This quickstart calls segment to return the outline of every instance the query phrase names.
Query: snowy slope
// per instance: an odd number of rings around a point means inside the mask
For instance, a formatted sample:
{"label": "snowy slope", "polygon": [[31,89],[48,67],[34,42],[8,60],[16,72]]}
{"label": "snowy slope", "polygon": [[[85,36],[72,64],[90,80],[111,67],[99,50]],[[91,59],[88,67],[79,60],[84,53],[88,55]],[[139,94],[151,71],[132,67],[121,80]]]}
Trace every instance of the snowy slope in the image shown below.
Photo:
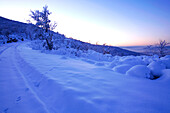
{"label": "snowy slope", "polygon": [[[9,113],[69,113],[161,113],[166,113],[170,110],[169,105],[170,107],[170,79],[169,77],[170,73],[169,69],[164,70],[163,76],[159,79],[155,80],[152,80],[144,78],[140,78],[118,73],[107,66],[103,65],[98,65],[103,63],[102,62],[94,61],[82,58],[71,58],[66,56],[41,53],[39,50],[33,50],[25,43],[16,43],[4,45],[0,47],[0,107],[0,112]],[[107,64],[105,61],[103,64]]]}
{"label": "snowy slope", "polygon": [[[29,24],[16,21],[5,18],[0,16],[0,45],[4,44],[2,43],[7,43],[8,38],[18,39],[20,41],[22,38],[30,40],[34,40],[39,39],[44,40],[42,36],[42,29],[32,24]],[[135,52],[119,48],[119,47],[112,46],[96,45],[85,42],[82,42],[82,41],[70,38],[67,38],[65,35],[51,31],[51,32],[53,35],[53,44],[54,42],[53,50],[57,50],[57,49],[62,47],[74,49],[87,50],[93,50],[103,54],[108,53],[114,56],[117,55],[123,56],[132,55],[142,55],[139,53]],[[42,45],[44,44],[43,42]]]}

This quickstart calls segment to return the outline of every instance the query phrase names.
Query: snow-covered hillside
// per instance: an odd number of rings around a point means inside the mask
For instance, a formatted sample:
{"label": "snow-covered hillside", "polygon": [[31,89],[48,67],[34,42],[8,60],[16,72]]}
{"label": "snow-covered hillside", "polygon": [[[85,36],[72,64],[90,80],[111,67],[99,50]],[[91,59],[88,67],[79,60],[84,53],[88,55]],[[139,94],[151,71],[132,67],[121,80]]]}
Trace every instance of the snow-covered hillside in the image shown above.
{"label": "snow-covered hillside", "polygon": [[110,57],[94,52],[89,52],[85,55],[75,56],[75,54],[63,54],[67,49],[53,51],[49,52],[42,50],[38,50],[32,49],[33,43],[29,41],[25,42],[21,42],[6,44],[0,46],[0,112],[5,113],[166,113],[170,111],[170,84],[170,56],[166,56],[161,58],[157,56],[126,56],[122,57],[118,56]]}
{"label": "snow-covered hillside", "polygon": [[[7,19],[0,16],[0,45],[1,45],[8,42],[11,39],[15,39],[19,40],[19,41],[23,39],[34,40],[40,39],[45,41],[45,39],[43,37],[43,33],[42,29],[32,24],[28,24],[20,22]],[[84,51],[88,50],[92,50],[103,54],[110,54],[113,56],[117,55],[121,56],[134,55],[142,55],[139,53],[135,52],[119,48],[119,47],[110,46],[102,45],[96,45],[85,42],[84,42],[70,38],[65,37],[64,35],[57,32],[57,33],[50,31],[51,34],[53,34],[52,38],[54,45],[55,46],[51,49],[55,50],[61,47],[63,47],[71,49],[79,49]],[[39,43],[42,44],[41,48],[43,45],[44,43]]]}

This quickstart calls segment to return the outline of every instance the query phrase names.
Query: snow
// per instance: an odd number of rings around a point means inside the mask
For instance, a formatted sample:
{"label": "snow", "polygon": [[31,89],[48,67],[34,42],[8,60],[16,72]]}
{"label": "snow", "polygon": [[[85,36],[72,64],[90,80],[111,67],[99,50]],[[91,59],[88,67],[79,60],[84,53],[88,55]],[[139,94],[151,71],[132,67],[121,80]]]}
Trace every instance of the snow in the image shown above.
{"label": "snow", "polygon": [[[157,80],[160,80],[164,82],[166,82],[170,80],[170,69],[166,69],[162,70],[162,77],[161,77]],[[167,85],[169,85],[168,83]]]}
{"label": "snow", "polygon": [[151,73],[153,76],[160,77],[162,74],[162,70],[166,68],[166,66],[160,61],[154,61],[148,65],[148,67],[151,71]]}
{"label": "snow", "polygon": [[161,58],[162,63],[166,66],[166,68],[170,69],[170,55],[168,55],[166,56]]}
{"label": "snow", "polygon": [[126,72],[126,75],[131,76],[145,78],[152,78],[150,74],[150,71],[148,67],[143,65],[136,65],[131,68]]}
{"label": "snow", "polygon": [[121,65],[115,66],[113,69],[113,71],[115,71],[119,73],[125,74],[132,66],[128,64],[123,64]]}
{"label": "snow", "polygon": [[145,64],[143,60],[139,57],[130,56],[126,56],[121,58],[120,59],[119,64],[128,64],[133,66],[136,65],[144,65]]}
{"label": "snow", "polygon": [[[160,66],[159,61],[164,60],[154,56],[139,56],[137,57],[133,56],[121,57],[117,56],[113,57],[90,51],[86,53],[80,52],[79,56],[70,53],[75,50],[68,50],[62,48],[62,52],[65,52],[66,54],[54,51],[49,52],[42,49],[41,50],[37,50],[30,48],[30,42],[22,42],[17,43],[7,44],[0,47],[0,82],[0,112],[26,113],[77,113],[145,113],[166,113],[170,111],[170,84],[170,71],[167,67],[161,68],[162,72],[160,78],[153,80],[146,78],[151,76],[150,73],[151,72]],[[164,66],[166,65],[162,62]]]}

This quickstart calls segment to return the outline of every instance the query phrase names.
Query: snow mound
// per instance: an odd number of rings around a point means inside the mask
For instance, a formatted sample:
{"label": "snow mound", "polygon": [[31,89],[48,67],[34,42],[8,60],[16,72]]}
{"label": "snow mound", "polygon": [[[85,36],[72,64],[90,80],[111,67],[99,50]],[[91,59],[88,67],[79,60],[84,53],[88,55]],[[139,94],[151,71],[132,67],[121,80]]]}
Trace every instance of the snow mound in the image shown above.
{"label": "snow mound", "polygon": [[161,60],[164,65],[165,65],[167,69],[170,69],[170,59],[164,59],[166,60]]}
{"label": "snow mound", "polygon": [[143,78],[152,78],[150,74],[150,71],[148,67],[143,65],[136,65],[134,66],[127,71],[126,74],[126,75],[131,76]]}
{"label": "snow mound", "polygon": [[161,58],[162,63],[166,66],[167,69],[170,69],[170,55],[168,55],[166,56]]}
{"label": "snow mound", "polygon": [[162,70],[166,68],[164,64],[160,61],[154,61],[148,65],[148,67],[151,71],[151,74],[155,77],[160,77],[162,74]]}
{"label": "snow mound", "polygon": [[166,55],[165,57],[162,58],[166,58],[170,59],[170,55]]}
{"label": "snow mound", "polygon": [[126,57],[122,57],[120,60],[119,64],[128,64],[133,66],[138,65],[145,65],[145,64],[141,57],[129,56],[124,56]]}
{"label": "snow mound", "polygon": [[117,66],[120,61],[120,58],[122,57],[118,56],[114,56],[112,59],[112,61],[109,66],[109,68],[113,68],[114,66],[115,68],[116,64]]}
{"label": "snow mound", "polygon": [[149,65],[153,60],[154,59],[150,57],[152,56],[143,56],[143,60],[146,65]]}
{"label": "snow mound", "polygon": [[112,70],[119,73],[124,74],[129,70],[132,66],[128,64],[124,64],[116,66],[112,69]]}

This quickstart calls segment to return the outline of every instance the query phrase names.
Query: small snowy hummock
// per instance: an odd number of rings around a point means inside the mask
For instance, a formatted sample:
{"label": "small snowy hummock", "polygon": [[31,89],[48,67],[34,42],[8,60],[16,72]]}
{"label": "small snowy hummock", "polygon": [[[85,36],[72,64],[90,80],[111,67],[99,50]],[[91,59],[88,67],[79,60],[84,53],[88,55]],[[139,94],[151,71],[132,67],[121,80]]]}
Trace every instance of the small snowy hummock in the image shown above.
{"label": "small snowy hummock", "polygon": [[166,66],[160,61],[154,61],[148,65],[148,67],[151,71],[151,74],[155,77],[160,77],[162,74],[162,70],[166,68]]}
{"label": "small snowy hummock", "polygon": [[170,69],[170,55],[167,55],[167,56],[160,58],[162,62],[166,67],[168,69]]}
{"label": "small snowy hummock", "polygon": [[150,74],[150,71],[148,67],[143,65],[136,65],[134,66],[127,71],[126,74],[126,75],[131,76],[142,78],[152,78]]}
{"label": "small snowy hummock", "polygon": [[123,74],[127,73],[125,72],[128,71],[132,66],[128,64],[121,64],[123,65],[118,65],[113,68],[112,70],[119,73]]}

